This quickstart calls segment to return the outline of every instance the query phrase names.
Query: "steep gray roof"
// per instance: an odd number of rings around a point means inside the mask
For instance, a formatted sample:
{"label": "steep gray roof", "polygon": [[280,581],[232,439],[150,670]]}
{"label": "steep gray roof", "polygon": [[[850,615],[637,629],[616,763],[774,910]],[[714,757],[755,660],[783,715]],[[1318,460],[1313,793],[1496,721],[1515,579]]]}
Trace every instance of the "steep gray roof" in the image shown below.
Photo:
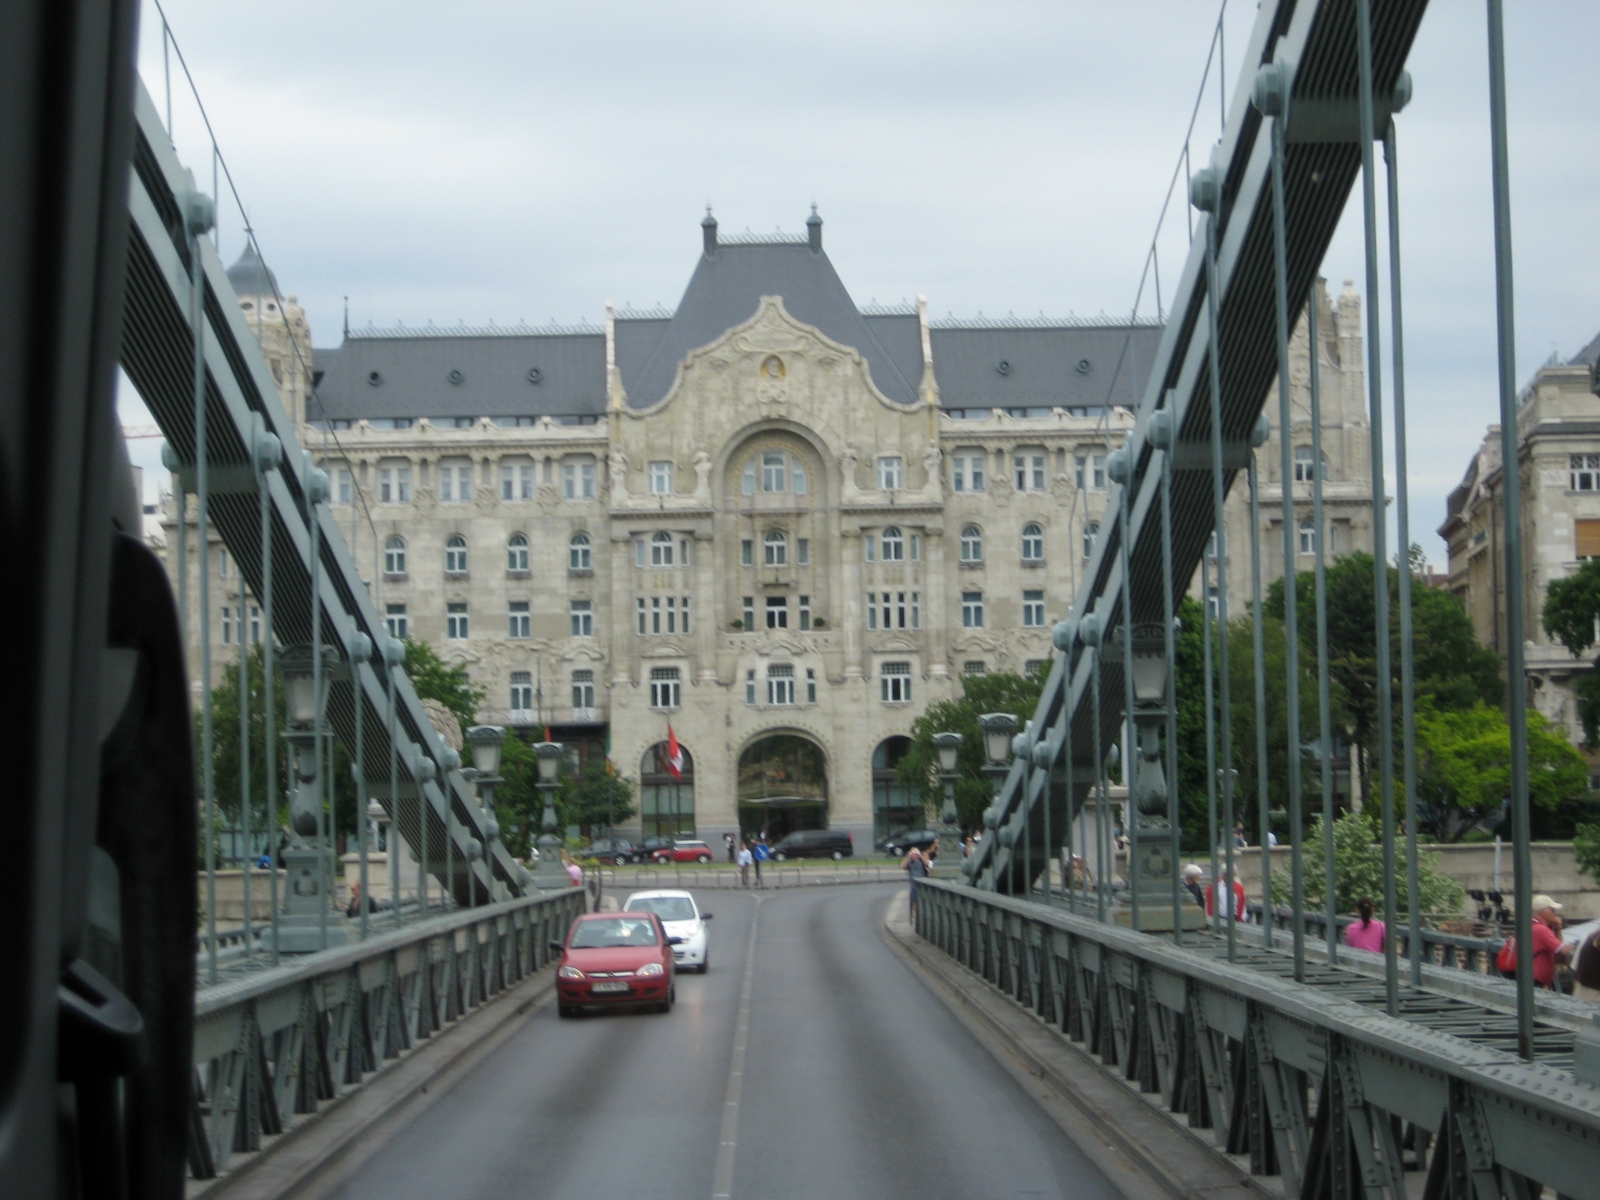
{"label": "steep gray roof", "polygon": [[1600,358],[1600,333],[1597,333],[1593,339],[1569,361],[1567,365],[1572,366],[1584,365],[1593,369]]}
{"label": "steep gray roof", "polygon": [[277,294],[276,278],[257,253],[253,243],[247,240],[243,253],[226,272],[236,294],[243,296]]}
{"label": "steep gray roof", "polygon": [[815,327],[832,340],[854,348],[866,358],[874,385],[890,399],[907,405],[916,402],[915,374],[909,381],[869,328],[826,255],[803,240],[781,241],[719,242],[713,254],[702,254],[675,314],[637,376],[624,372],[623,381],[631,406],[645,408],[661,401],[673,385],[678,365],[692,351],[713,342],[729,329],[753,317],[763,295],[779,295],[789,315]]}
{"label": "steep gray roof", "polygon": [[1162,329],[1155,325],[992,323],[973,325],[939,322],[930,331],[935,374],[943,408],[1090,407],[1111,404],[1132,407],[1145,385]]}

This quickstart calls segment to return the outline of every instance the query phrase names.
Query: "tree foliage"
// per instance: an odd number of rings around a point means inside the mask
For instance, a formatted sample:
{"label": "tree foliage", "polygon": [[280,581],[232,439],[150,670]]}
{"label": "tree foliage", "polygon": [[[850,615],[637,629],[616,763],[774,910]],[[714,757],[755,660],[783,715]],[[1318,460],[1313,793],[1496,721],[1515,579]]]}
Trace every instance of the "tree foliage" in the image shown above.
{"label": "tree foliage", "polygon": [[[1335,870],[1335,908],[1342,913],[1353,913],[1359,900],[1369,897],[1381,911],[1384,888],[1383,854],[1380,836],[1373,823],[1365,813],[1346,813],[1335,821],[1333,831]],[[1422,914],[1455,916],[1459,913],[1466,894],[1461,884],[1438,868],[1436,855],[1419,854],[1419,886]],[[1325,902],[1325,875],[1320,865],[1325,861],[1327,839],[1325,823],[1319,818],[1313,822],[1304,839],[1303,903],[1307,911],[1320,909]],[[1275,871],[1271,882],[1274,904],[1286,905],[1292,903],[1292,883],[1287,871]],[[1396,872],[1397,914],[1408,912],[1407,878],[1403,866]]]}
{"label": "tree foliage", "polygon": [[952,731],[962,735],[955,792],[959,825],[964,829],[981,828],[983,811],[991,802],[993,791],[992,779],[982,770],[987,760],[978,716],[994,712],[1009,712],[1017,716],[1019,731],[1035,710],[1049,664],[1026,676],[1006,672],[962,677],[963,697],[936,703],[913,722],[911,733],[912,746],[897,767],[897,779],[916,795],[920,795],[929,810],[936,814],[943,805],[943,795],[932,738],[936,732]]}
{"label": "tree foliage", "polygon": [[[509,733],[503,742],[500,773],[504,781],[495,790],[494,804],[503,842],[510,854],[523,858],[542,832],[543,798],[537,787],[537,767],[531,746],[520,737]],[[612,827],[636,814],[632,782],[612,771],[604,760],[598,760],[577,771],[564,764],[555,800],[558,827],[563,830],[573,826],[583,828]]]}
{"label": "tree foliage", "polygon": [[443,660],[427,641],[408,638],[405,642],[405,656],[404,669],[420,699],[432,699],[444,705],[457,719],[463,730],[475,724],[477,708],[486,696],[485,690],[472,686],[464,664],[450,665]]}
{"label": "tree foliage", "polygon": [[1574,854],[1578,870],[1600,881],[1600,825],[1590,824],[1583,824],[1576,827],[1573,842]]}
{"label": "tree foliage", "polygon": [[[1573,575],[1552,582],[1548,588],[1542,614],[1543,625],[1547,635],[1556,639],[1576,658],[1582,658],[1596,640],[1596,625],[1600,618],[1600,560],[1589,559]],[[1586,747],[1592,750],[1600,747],[1600,669],[1580,675],[1575,685],[1579,716],[1584,730]]]}

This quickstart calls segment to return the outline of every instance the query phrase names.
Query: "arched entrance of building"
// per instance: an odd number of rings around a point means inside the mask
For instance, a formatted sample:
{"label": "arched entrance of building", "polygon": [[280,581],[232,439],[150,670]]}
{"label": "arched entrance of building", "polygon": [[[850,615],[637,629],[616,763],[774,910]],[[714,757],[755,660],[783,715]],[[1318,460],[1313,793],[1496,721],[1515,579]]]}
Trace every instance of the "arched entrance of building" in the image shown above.
{"label": "arched entrance of building", "polygon": [[661,741],[648,748],[642,758],[640,772],[640,809],[642,829],[645,836],[694,836],[695,829],[694,760],[687,748],[679,744],[682,761],[679,776],[671,773],[668,757],[668,742]]}
{"label": "arched entrance of building", "polygon": [[874,840],[879,840],[902,831],[925,827],[926,817],[922,796],[917,790],[900,781],[896,769],[912,748],[911,738],[903,736],[892,736],[879,743],[872,756]]}
{"label": "arched entrance of building", "polygon": [[796,830],[828,828],[828,796],[826,757],[821,747],[807,737],[789,733],[775,733],[756,739],[740,755],[737,774],[738,810],[742,832],[748,836],[764,832],[771,843]]}

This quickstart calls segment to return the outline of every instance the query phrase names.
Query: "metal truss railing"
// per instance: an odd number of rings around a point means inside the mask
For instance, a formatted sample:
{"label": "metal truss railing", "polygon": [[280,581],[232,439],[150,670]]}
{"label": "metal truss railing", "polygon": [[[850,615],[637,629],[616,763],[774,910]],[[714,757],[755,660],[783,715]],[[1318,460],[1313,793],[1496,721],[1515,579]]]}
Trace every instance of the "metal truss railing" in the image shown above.
{"label": "metal truss railing", "polygon": [[585,891],[577,888],[456,913],[346,947],[309,955],[292,963],[197,992],[194,1055],[196,1073],[188,1164],[192,1178],[208,1180],[228,1171],[236,1154],[258,1151],[297,1122],[357,1088],[463,1016],[552,961],[549,942],[564,938],[572,921],[585,910]]}
{"label": "metal truss railing", "polygon": [[[1600,1198],[1600,1089],[1568,1074],[1575,1033],[1545,1021],[1536,1026],[1537,1062],[1517,1059],[1517,1019],[1436,991],[1408,990],[1400,1017],[1387,1016],[1382,981],[1331,966],[1312,970],[1305,983],[1295,983],[1289,955],[1263,951],[1247,964],[1229,962],[1222,938],[1200,937],[1183,947],[1037,903],[934,881],[922,881],[916,917],[917,933],[1083,1048],[1193,1129],[1210,1129],[1218,1151],[1245,1157],[1254,1176],[1275,1177],[1286,1200],[1403,1200],[1419,1188],[1424,1200],[1535,1200],[1542,1185],[1579,1200]],[[1600,1030],[1578,1031],[1579,1052],[1600,1055]]]}

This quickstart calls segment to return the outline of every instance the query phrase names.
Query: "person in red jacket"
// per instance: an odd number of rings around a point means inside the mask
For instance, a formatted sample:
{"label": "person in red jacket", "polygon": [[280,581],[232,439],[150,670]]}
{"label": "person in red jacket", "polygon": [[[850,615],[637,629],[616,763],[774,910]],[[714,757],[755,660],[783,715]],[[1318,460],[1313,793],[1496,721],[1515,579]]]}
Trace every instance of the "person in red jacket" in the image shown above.
{"label": "person in red jacket", "polygon": [[[1245,888],[1241,881],[1234,880],[1231,885],[1235,896],[1235,921],[1242,922],[1247,919],[1248,913]],[[1206,916],[1211,917],[1214,913],[1214,884],[1208,884],[1205,890],[1205,900]],[[1230,878],[1225,868],[1221,873],[1223,879]]]}
{"label": "person in red jacket", "polygon": [[1558,914],[1562,907],[1546,894],[1540,894],[1533,897],[1531,906],[1534,914],[1532,925],[1533,973],[1536,985],[1547,989],[1554,987],[1557,962],[1566,962],[1571,949],[1564,945],[1560,935],[1562,923]]}

